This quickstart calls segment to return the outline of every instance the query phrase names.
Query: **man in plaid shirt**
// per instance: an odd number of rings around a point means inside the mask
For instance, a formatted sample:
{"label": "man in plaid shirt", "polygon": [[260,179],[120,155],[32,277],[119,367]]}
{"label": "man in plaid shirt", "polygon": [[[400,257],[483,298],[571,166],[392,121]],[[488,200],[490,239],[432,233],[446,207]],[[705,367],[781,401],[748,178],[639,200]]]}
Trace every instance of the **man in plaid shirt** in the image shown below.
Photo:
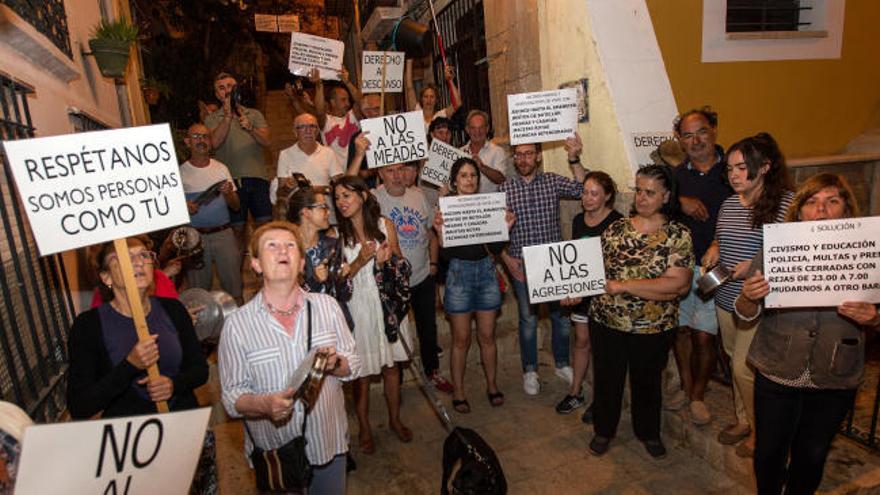
{"label": "man in plaid shirt", "polygon": [[[579,162],[582,145],[579,135],[575,134],[566,140],[565,147],[575,180],[552,173],[545,173],[540,170],[541,154],[541,144],[520,144],[513,147],[514,165],[519,175],[510,178],[500,186],[500,192],[506,193],[507,206],[516,216],[516,221],[510,232],[510,244],[501,257],[510,273],[517,300],[519,312],[519,338],[524,379],[523,387],[526,394],[535,396],[540,390],[537,369],[537,305],[529,304],[522,257],[522,247],[562,241],[560,222],[560,198],[579,199],[582,194],[582,185],[586,172]],[[557,376],[571,383],[573,377],[569,359],[569,345],[570,323],[560,313],[559,302],[551,302],[549,307],[552,326],[552,346]]]}

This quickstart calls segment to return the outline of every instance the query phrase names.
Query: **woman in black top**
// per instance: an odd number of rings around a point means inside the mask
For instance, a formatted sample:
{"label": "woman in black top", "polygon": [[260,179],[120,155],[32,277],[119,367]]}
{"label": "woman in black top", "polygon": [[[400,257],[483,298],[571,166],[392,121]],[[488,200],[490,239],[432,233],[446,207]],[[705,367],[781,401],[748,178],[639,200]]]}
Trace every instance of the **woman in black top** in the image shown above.
{"label": "woman in black top", "polygon": [[[150,242],[145,236],[128,238],[127,243],[137,287],[150,335],[149,339],[139,341],[126,295],[124,282],[112,242],[101,245],[91,260],[101,282],[99,286],[104,303],[77,316],[70,332],[68,350],[70,359],[67,400],[71,416],[76,419],[87,419],[101,412],[104,418],[156,413],[155,401],[167,401],[171,411],[197,408],[198,404],[193,390],[207,381],[208,366],[193,328],[192,320],[183,304],[176,300],[149,296],[153,287],[153,268],[156,262],[156,253],[149,250]],[[145,370],[153,364],[158,364],[160,377],[149,379]]]}
{"label": "woman in black top", "polygon": [[[501,406],[504,402],[504,396],[497,388],[496,377],[497,350],[495,340],[495,323],[502,300],[493,257],[501,252],[505,243],[490,243],[441,248],[440,256],[449,263],[444,294],[444,307],[450,318],[453,340],[450,364],[454,388],[452,405],[456,412],[470,413],[470,407],[464,395],[463,379],[467,355],[471,341],[470,332],[472,319],[476,320],[477,340],[481,350],[481,361],[486,379],[488,400],[493,407]],[[476,164],[471,158],[461,158],[454,162],[450,171],[450,190],[453,195],[475,194],[479,191],[480,173]],[[433,222],[442,240],[443,219],[438,211]],[[506,220],[509,229],[515,219],[509,211]]]}
{"label": "woman in black top", "polygon": [[[582,199],[584,211],[574,217],[572,227],[572,239],[577,239],[600,236],[609,225],[623,216],[613,208],[617,192],[616,185],[609,175],[600,171],[594,171],[587,174],[585,178]],[[588,322],[589,298],[563,299],[562,305],[574,305],[571,317],[575,331],[575,343],[573,357],[573,378],[569,392],[556,407],[557,414],[568,414],[587,404],[581,389],[590,362],[590,344]],[[589,407],[581,418],[587,423],[591,422],[591,411]]]}

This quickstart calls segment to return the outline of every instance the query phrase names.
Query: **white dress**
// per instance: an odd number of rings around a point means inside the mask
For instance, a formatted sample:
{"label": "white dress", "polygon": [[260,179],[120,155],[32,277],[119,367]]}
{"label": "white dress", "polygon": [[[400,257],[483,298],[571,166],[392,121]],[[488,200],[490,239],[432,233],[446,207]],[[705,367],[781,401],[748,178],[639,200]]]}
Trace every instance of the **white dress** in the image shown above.
{"label": "white dress", "polygon": [[[393,366],[395,362],[408,360],[400,340],[392,344],[388,342],[384,329],[384,318],[374,274],[374,259],[372,259],[354,275],[352,297],[348,304],[355,325],[354,332],[357,352],[361,359],[361,377],[379,374],[383,367]],[[362,245],[358,243],[352,247],[344,246],[344,253],[347,263],[351,263],[357,258]],[[409,348],[413,350],[409,329],[408,315],[400,324],[400,338],[405,338]],[[387,236],[385,221],[380,219],[379,229]]]}

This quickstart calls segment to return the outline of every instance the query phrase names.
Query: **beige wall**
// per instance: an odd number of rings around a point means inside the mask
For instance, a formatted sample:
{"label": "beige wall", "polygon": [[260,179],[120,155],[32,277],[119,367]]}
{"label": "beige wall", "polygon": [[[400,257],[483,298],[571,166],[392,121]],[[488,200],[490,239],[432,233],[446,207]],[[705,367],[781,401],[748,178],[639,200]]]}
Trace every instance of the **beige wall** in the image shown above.
{"label": "beige wall", "polygon": [[726,146],[743,137],[765,130],[777,137],[789,158],[838,153],[848,141],[866,129],[880,126],[880,2],[873,0],[851,0],[846,2],[842,57],[836,60],[813,60],[757,62],[701,63],[702,10],[703,0],[646,0],[679,109],[683,110],[710,103],[720,114],[719,140]]}

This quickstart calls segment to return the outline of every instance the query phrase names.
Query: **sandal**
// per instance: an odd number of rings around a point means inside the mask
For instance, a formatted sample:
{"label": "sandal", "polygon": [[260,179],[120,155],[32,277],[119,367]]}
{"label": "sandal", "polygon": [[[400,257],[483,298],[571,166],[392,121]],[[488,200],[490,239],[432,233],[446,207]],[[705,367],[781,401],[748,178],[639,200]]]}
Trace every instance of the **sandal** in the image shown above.
{"label": "sandal", "polygon": [[459,413],[464,414],[470,413],[470,407],[468,401],[465,399],[461,400],[457,400],[453,399],[452,404],[454,410]]}
{"label": "sandal", "polygon": [[413,432],[408,428],[401,424],[397,427],[391,424],[390,428],[394,431],[398,438],[402,443],[410,443],[413,438]]}
{"label": "sandal", "polygon": [[499,407],[503,405],[505,401],[503,393],[499,391],[494,393],[487,392],[487,397],[489,402],[492,407]]}

